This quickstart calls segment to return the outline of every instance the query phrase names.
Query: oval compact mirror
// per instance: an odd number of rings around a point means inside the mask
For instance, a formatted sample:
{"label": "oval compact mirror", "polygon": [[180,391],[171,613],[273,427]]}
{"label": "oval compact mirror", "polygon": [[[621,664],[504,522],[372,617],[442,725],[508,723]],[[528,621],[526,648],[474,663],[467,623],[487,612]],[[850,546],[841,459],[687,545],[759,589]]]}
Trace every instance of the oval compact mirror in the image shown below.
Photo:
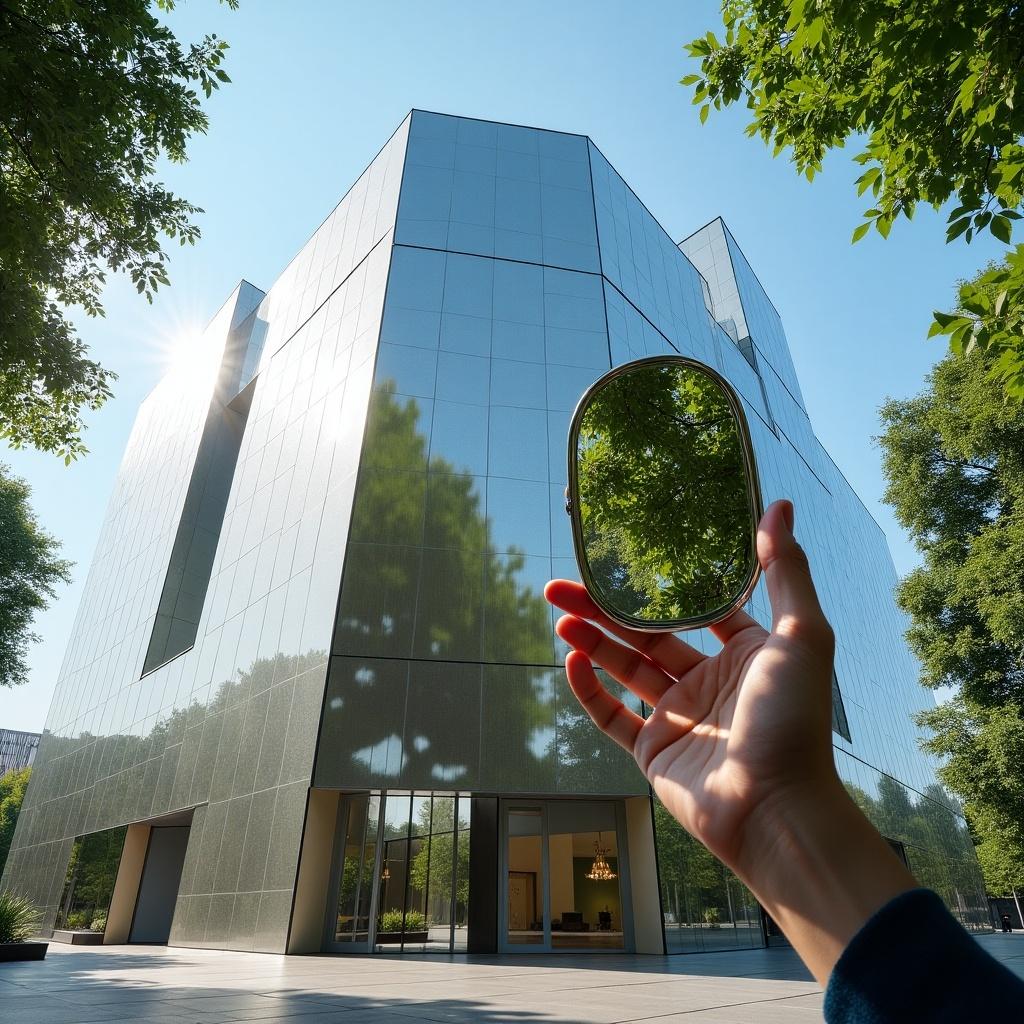
{"label": "oval compact mirror", "polygon": [[600,608],[621,625],[653,632],[695,629],[720,621],[746,602],[757,582],[756,530],[763,510],[750,434],[740,400],[724,377],[705,365],[683,357],[657,355],[614,368],[588,389],[577,407],[570,424],[567,504],[582,581]]}

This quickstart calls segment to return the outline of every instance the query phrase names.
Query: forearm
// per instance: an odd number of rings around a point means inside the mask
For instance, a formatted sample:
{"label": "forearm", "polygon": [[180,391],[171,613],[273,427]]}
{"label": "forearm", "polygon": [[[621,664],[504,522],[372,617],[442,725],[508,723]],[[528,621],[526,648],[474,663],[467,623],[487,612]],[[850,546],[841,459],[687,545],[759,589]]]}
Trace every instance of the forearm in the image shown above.
{"label": "forearm", "polygon": [[835,779],[762,805],[745,830],[744,842],[735,864],[730,865],[775,920],[818,981],[824,985],[843,950],[869,918],[891,899],[916,886],[917,882]]}

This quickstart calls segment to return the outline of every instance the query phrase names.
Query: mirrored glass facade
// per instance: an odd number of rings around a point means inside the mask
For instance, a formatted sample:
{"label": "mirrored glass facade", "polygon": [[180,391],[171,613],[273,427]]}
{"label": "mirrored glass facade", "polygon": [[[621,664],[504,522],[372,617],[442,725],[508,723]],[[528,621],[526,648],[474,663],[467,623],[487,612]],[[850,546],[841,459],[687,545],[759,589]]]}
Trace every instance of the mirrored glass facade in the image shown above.
{"label": "mirrored glass facade", "polygon": [[[403,942],[451,948],[473,947],[473,846],[460,809],[480,797],[646,798],[650,790],[630,760],[592,728],[566,686],[543,585],[551,576],[577,576],[564,500],[567,422],[582,391],[608,368],[641,355],[679,352],[711,364],[731,381],[746,403],[766,501],[789,496],[837,639],[836,672],[848,735],[834,734],[837,764],[856,799],[968,925],[987,918],[979,874],[963,820],[918,749],[912,714],[927,703],[891,596],[895,575],[883,535],[820,445],[808,421],[780,319],[725,225],[716,220],[677,246],[586,137],[414,111],[265,295],[244,282],[209,326],[198,364],[161,382],[140,409],[86,585],[4,878],[56,918],[75,838],[195,808],[169,940],[174,944],[279,951],[295,948],[306,859],[317,842],[336,846],[322,880],[323,949],[382,936],[412,910],[429,923],[423,940],[407,916]],[[748,894],[717,865],[713,872],[655,815],[648,815],[660,853],[662,910],[671,951],[759,943],[762,931]],[[419,882],[404,884],[401,907],[377,887],[416,862]],[[343,793],[323,834],[316,830],[316,793]],[[387,833],[387,808],[401,804],[405,832]],[[369,835],[370,805],[384,814],[383,840]],[[751,600],[754,615],[769,620],[763,586]],[[214,463],[220,491],[200,485]],[[716,641],[699,633],[690,640],[711,653]],[[634,891],[644,867],[633,858]]]}

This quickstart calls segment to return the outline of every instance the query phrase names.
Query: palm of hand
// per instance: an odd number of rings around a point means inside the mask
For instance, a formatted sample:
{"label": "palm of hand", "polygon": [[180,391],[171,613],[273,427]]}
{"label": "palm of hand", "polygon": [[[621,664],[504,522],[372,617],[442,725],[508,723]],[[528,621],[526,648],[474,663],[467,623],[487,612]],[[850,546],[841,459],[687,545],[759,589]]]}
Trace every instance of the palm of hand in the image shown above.
{"label": "palm of hand", "polygon": [[819,741],[821,715],[831,713],[821,700],[820,674],[828,669],[801,641],[769,633],[751,620],[731,635],[717,655],[700,660],[667,688],[637,733],[632,752],[664,806],[718,857],[729,862],[738,856],[745,825],[758,808],[814,774],[822,757],[832,757]]}
{"label": "palm of hand", "polygon": [[[662,803],[697,838],[722,860],[733,864],[741,853],[751,819],[809,783],[834,774],[830,742],[832,635],[824,616],[781,615],[770,633],[741,610],[709,629],[724,645],[719,653],[709,658],[672,634],[648,634],[616,625],[603,614],[580,584],[554,580],[545,591],[550,601],[570,613],[558,621],[557,632],[573,648],[565,662],[571,688],[597,726],[634,756]],[[653,709],[646,721],[604,689],[592,666],[599,665]]]}

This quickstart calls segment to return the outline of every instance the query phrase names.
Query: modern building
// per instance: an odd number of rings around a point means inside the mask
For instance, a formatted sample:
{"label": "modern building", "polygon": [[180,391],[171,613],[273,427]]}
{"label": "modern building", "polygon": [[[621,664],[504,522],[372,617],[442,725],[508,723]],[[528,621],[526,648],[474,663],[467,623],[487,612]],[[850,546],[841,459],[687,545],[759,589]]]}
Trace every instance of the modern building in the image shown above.
{"label": "modern building", "polygon": [[33,765],[42,734],[8,729],[0,729],[0,777],[8,772]]}
{"label": "modern building", "polygon": [[[658,953],[763,944],[775,934],[746,890],[669,819],[630,760],[591,727],[568,690],[543,583],[576,573],[564,503],[567,421],[583,389],[612,366],[646,354],[681,352],[716,367],[744,398],[767,500],[789,495],[837,641],[834,730],[835,759],[850,789],[923,882],[936,888],[968,927],[987,927],[989,914],[966,826],[918,748],[913,713],[928,704],[891,595],[896,578],[883,535],[813,434],[779,315],[721,219],[675,243],[588,137],[413,111],[267,293],[243,281],[207,327],[199,356],[169,374],[142,404],[101,533],[3,881],[39,901],[50,924],[106,919],[105,939],[282,952],[619,950]],[[84,862],[109,864],[108,889],[84,891],[77,871]],[[750,607],[768,622],[763,586]]]}

